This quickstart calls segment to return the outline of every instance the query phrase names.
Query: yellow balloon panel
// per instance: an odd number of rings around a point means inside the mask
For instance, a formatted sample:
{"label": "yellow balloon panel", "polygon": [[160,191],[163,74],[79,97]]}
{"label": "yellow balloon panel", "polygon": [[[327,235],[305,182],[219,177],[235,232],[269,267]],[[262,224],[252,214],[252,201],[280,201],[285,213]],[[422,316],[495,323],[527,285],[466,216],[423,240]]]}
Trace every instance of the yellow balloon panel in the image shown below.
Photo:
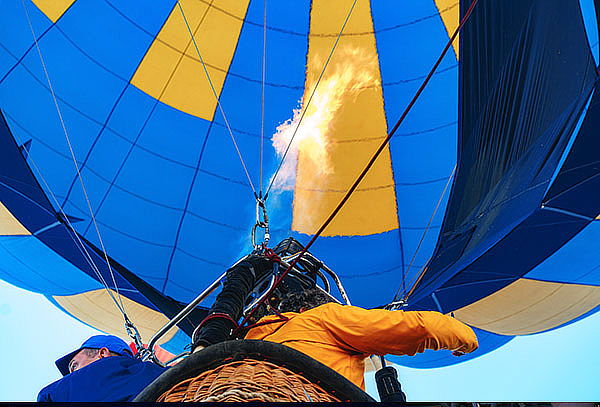
{"label": "yellow balloon panel", "polygon": [[[459,24],[460,20],[460,9],[458,0],[435,0],[435,2],[449,37],[454,33]],[[458,34],[452,44],[455,54],[457,61],[459,58],[459,38],[460,34]]]}
{"label": "yellow balloon panel", "polygon": [[[121,337],[125,335],[123,317],[110,296],[104,288],[79,294],[67,296],[53,296],[54,300],[69,313],[77,318],[106,333]],[[163,326],[168,322],[168,318],[159,312],[152,310],[133,301],[121,296],[125,311],[130,319],[136,326],[145,343]],[[178,328],[169,331],[158,343],[165,343],[174,336]],[[116,292],[111,290],[116,299]]]}
{"label": "yellow balloon panel", "polygon": [[537,333],[557,327],[574,319],[600,305],[600,287],[586,285],[549,282],[522,278],[502,289],[472,304],[455,311],[454,315],[463,322],[485,330],[504,335],[520,335]]}
{"label": "yellow balloon panel", "polygon": [[10,212],[0,201],[0,236],[28,235],[32,234],[10,213]]}
{"label": "yellow balloon panel", "polygon": [[[136,87],[162,102],[187,113],[208,120],[212,120],[220,93],[236,47],[249,0],[219,0],[210,4],[195,0],[185,0],[180,3],[208,72],[207,76],[180,9],[176,6],[140,64],[131,82]],[[211,81],[216,95],[211,88]]]}
{"label": "yellow balloon panel", "polygon": [[[359,32],[368,34],[342,36],[315,93],[302,124],[301,132],[309,137],[315,134],[320,134],[321,155],[306,143],[299,145],[297,160],[292,229],[302,233],[313,234],[328,216],[365,166],[387,133],[387,125],[384,109],[380,74],[369,1],[359,0],[356,5],[345,29],[345,33]],[[397,210],[390,154],[387,146],[384,151],[344,208],[325,231],[324,236],[346,236],[375,234],[398,228]],[[320,0],[312,2],[307,69],[307,75],[303,105],[307,103],[334,43],[337,37],[321,34],[339,32],[352,4],[351,0],[335,2]]]}
{"label": "yellow balloon panel", "polygon": [[69,7],[73,4],[75,0],[32,0],[35,5],[54,23],[60,18]]}

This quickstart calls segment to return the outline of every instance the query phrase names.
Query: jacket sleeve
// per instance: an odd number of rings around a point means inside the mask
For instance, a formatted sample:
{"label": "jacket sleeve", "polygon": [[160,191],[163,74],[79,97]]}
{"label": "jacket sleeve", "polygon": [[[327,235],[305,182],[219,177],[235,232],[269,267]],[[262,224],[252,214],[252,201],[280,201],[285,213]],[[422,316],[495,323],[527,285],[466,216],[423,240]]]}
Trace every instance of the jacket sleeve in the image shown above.
{"label": "jacket sleeve", "polygon": [[322,322],[341,347],[361,353],[381,355],[389,354],[402,355],[413,355],[426,349],[438,350],[443,349],[468,353],[474,351],[478,346],[477,338],[474,332],[470,327],[454,318],[432,311],[392,311],[377,309],[367,310],[357,307],[332,304],[324,310]]}

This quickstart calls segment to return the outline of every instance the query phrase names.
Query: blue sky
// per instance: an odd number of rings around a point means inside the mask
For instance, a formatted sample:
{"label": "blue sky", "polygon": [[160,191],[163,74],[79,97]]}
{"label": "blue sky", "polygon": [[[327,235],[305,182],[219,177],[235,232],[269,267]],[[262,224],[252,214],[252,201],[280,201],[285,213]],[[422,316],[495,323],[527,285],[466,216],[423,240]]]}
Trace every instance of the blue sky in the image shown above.
{"label": "blue sky", "polygon": [[[502,348],[480,358],[450,367],[424,370],[399,367],[399,374],[404,389],[410,401],[461,400],[496,401],[589,401],[600,400],[600,388],[598,384],[600,360],[598,349],[600,334],[600,315],[597,314],[584,320],[548,333],[517,338]],[[76,348],[88,337],[98,332],[63,313],[48,302],[43,296],[26,291],[0,281],[0,346],[3,357],[4,367],[0,376],[0,401],[33,401],[40,388],[61,377],[54,365],[54,360]],[[372,380],[368,380],[367,389],[371,394],[377,393]]]}

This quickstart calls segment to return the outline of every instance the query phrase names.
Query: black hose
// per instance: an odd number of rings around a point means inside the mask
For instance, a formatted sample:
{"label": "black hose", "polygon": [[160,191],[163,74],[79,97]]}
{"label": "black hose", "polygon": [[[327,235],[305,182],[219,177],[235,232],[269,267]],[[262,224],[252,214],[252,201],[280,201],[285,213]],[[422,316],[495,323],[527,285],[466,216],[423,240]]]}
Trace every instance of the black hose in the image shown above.
{"label": "black hose", "polygon": [[194,333],[192,340],[194,349],[198,346],[207,346],[225,341],[230,339],[232,330],[237,326],[236,322],[241,318],[246,299],[253,289],[256,281],[267,273],[273,265],[267,258],[251,255],[228,270],[222,291],[219,294],[209,312],[209,315],[228,315],[230,319],[223,316],[205,320],[204,324],[198,329]]}

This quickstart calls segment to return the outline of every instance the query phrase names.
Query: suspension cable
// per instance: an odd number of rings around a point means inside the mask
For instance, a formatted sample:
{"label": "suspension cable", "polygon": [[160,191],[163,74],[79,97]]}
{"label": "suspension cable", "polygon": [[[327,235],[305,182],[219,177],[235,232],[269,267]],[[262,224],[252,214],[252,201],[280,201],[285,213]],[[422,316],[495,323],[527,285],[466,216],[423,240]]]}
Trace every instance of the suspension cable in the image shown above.
{"label": "suspension cable", "polygon": [[326,69],[331,60],[335,50],[340,40],[344,30],[351,16],[357,2],[357,0],[354,0],[352,4],[341,28],[337,36],[333,46],[316,82],[314,87],[306,104],[303,108],[301,115],[282,157],[266,191],[265,196],[265,200],[268,196],[270,191],[273,186],[278,174],[281,169],[285,159],[303,120],[306,113],[316,92],[318,86],[324,75]]}
{"label": "suspension cable", "polygon": [[258,196],[257,192],[253,183],[246,165],[230,125],[215,88],[203,58],[200,52],[193,32],[192,31],[182,6],[179,0],[177,0],[177,4],[180,10],[186,26],[206,76],[220,112],[222,116],[240,161],[250,186],[255,196]]}
{"label": "suspension cable", "polygon": [[[422,234],[414,253],[408,266],[405,272],[407,275],[410,270],[419,252],[426,235],[440,207],[447,190],[449,187],[454,177],[457,167],[456,163],[446,183],[438,201],[430,217],[427,225]],[[411,288],[408,294],[405,293],[405,287],[404,285],[405,281],[403,280],[401,287],[399,287],[394,297],[395,302],[398,298],[402,288],[403,294],[406,294],[403,300],[406,301],[408,297],[413,291],[416,286],[415,279],[411,283]],[[426,269],[426,265],[423,265],[420,271],[420,274],[416,281],[419,282]]]}
{"label": "suspension cable", "polygon": [[313,244],[340,211],[365,176],[404,120],[429,82],[433,74],[443,59],[454,40],[470,16],[478,0],[473,0],[470,6],[439,56],[432,68],[390,132],[374,154],[353,184],[336,207],[296,258],[292,262],[283,273],[280,274],[261,302],[245,317],[240,324],[241,327],[249,320],[259,307],[273,292],[292,269]]}
{"label": "suspension cable", "polygon": [[261,109],[261,125],[260,148],[259,192],[259,198],[262,199],[263,173],[264,138],[265,118],[265,94],[266,72],[266,68],[267,40],[266,36],[267,32],[267,0],[264,0],[263,15],[263,44],[262,67]]}
{"label": "suspension cable", "polygon": [[125,316],[126,314],[120,303],[116,299],[109,286],[83,241],[81,239],[79,235],[75,230],[73,225],[44,176],[39,167],[36,163],[32,155],[29,155],[29,159],[36,173],[37,173],[61,215],[69,227],[67,229],[71,238],[89,266],[102,284],[119,311]]}
{"label": "suspension cable", "polygon": [[[109,260],[107,252],[92,209],[90,200],[77,162],[72,144],[66,127],[62,113],[60,109],[56,95],[50,79],[49,73],[38,42],[36,34],[31,21],[30,16],[24,1],[22,0],[22,3],[35,44],[52,97],[69,149],[71,157],[73,161],[84,195],[101,247],[107,265],[115,288],[120,305],[119,308],[123,313],[125,318],[124,306],[122,300],[112,267]],[[63,213],[63,215],[68,222],[68,217]]]}
{"label": "suspension cable", "polygon": [[73,241],[87,263],[107,291],[108,294],[112,299],[119,310],[123,312],[120,305],[112,293],[109,286],[90,253],[78,234],[76,233],[73,225],[44,176],[32,155],[27,156],[33,167],[32,170],[36,172],[43,185],[49,193],[49,197],[53,201],[62,217],[67,224],[68,225],[67,230],[69,232],[69,236]]}

